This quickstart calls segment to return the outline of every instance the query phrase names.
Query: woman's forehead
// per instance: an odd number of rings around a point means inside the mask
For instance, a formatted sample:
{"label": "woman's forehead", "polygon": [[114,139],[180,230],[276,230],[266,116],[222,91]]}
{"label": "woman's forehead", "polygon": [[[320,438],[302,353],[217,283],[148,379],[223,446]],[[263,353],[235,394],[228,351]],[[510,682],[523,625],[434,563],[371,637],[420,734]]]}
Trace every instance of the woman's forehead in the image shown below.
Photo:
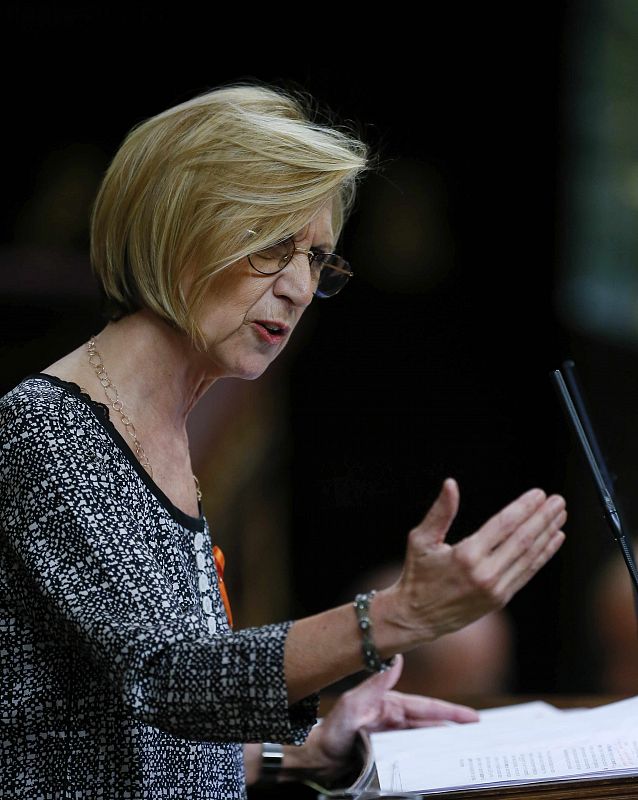
{"label": "woman's forehead", "polygon": [[331,204],[325,206],[298,232],[292,237],[295,242],[300,242],[312,236],[312,246],[323,249],[332,249],[334,246],[334,239],[332,219],[332,209]]}

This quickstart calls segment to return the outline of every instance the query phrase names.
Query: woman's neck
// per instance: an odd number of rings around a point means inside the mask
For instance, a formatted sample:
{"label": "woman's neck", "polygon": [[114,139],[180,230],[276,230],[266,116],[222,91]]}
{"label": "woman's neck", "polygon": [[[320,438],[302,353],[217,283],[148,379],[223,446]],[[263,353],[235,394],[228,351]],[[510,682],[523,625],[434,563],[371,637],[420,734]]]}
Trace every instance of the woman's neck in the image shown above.
{"label": "woman's neck", "polygon": [[[140,438],[149,443],[143,445],[147,453],[153,441],[186,441],[186,421],[190,411],[215,379],[210,373],[206,358],[193,348],[185,334],[175,329],[150,311],[142,310],[108,324],[95,338],[95,348],[110,380],[117,391],[125,412],[134,424]],[[84,344],[42,371],[78,383],[97,401],[107,402],[104,390],[94,368],[89,361],[88,344]]]}
{"label": "woman's neck", "polygon": [[[166,432],[184,432],[188,415],[197,402],[215,380],[207,374],[205,358],[196,352],[185,334],[175,329],[153,313],[143,310],[108,324],[95,338],[96,346],[109,376],[131,414],[140,419],[144,416],[145,427]],[[94,371],[94,385],[100,383]]]}
{"label": "woman's neck", "polygon": [[199,514],[186,428],[186,420],[191,409],[215,380],[205,357],[197,353],[184,335],[150,312],[140,311],[107,325],[95,338],[95,351],[100,357],[92,361],[101,362],[121,402],[121,409],[112,405],[113,391],[107,396],[94,367],[90,364],[87,342],[42,371],[78,384],[95,400],[109,405],[111,422],[131,448],[136,450],[122,415],[129,419],[146,461],[137,453],[156,483],[178,508],[193,517]]}

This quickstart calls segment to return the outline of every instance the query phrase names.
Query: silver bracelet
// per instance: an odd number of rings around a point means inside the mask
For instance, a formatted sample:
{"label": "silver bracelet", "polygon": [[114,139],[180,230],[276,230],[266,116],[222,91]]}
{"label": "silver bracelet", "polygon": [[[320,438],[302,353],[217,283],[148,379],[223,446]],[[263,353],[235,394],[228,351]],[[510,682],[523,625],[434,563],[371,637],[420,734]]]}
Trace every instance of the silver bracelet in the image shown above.
{"label": "silver bracelet", "polygon": [[261,762],[260,779],[267,781],[275,781],[283,771],[283,763],[284,755],[283,746],[278,743],[261,743]]}
{"label": "silver bracelet", "polygon": [[369,614],[370,602],[377,592],[373,589],[371,592],[356,595],[353,605],[357,616],[358,624],[362,634],[362,648],[363,662],[366,670],[370,672],[380,672],[387,671],[393,665],[394,657],[382,661],[374,644],[372,636],[372,625]]}

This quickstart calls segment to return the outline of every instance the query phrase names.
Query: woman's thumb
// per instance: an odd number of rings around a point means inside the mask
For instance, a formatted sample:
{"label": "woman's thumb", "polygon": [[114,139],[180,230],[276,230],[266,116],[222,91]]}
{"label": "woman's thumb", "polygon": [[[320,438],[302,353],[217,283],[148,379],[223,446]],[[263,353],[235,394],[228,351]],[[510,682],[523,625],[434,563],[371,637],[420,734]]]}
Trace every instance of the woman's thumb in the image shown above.
{"label": "woman's thumb", "polygon": [[365,686],[366,691],[379,696],[392,689],[396,684],[402,672],[404,662],[402,654],[396,654],[393,658],[392,664],[390,668],[382,672],[377,673],[366,680],[362,687]]}
{"label": "woman's thumb", "polygon": [[456,480],[449,478],[444,481],[441,491],[422,521],[412,532],[412,539],[417,539],[417,544],[426,546],[443,542],[458,511],[459,503],[459,491]]}

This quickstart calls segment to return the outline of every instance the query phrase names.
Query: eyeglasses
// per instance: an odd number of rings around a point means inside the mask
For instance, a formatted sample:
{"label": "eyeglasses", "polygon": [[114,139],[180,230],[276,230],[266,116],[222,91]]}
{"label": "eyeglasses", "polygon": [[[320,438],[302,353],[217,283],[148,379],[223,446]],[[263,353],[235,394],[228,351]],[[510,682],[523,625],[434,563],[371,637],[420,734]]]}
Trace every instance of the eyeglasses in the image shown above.
{"label": "eyeglasses", "polygon": [[259,273],[267,275],[275,274],[283,270],[290,262],[296,253],[303,253],[308,256],[313,282],[316,286],[314,295],[320,298],[335,296],[346,284],[353,275],[348,262],[339,255],[316,250],[308,250],[296,248],[293,238],[289,238],[248,256],[249,263]]}

